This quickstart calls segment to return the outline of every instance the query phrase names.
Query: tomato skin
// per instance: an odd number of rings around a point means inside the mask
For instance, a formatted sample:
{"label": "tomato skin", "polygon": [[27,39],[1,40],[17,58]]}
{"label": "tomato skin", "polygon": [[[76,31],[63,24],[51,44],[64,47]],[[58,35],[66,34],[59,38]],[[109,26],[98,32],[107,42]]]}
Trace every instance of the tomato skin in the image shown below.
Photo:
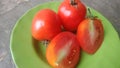
{"label": "tomato skin", "polygon": [[49,9],[45,9],[38,11],[34,17],[32,23],[32,36],[36,39],[41,41],[42,40],[50,40],[59,33],[61,32],[61,24],[59,23],[61,23],[59,18],[57,14],[53,11]]}
{"label": "tomato skin", "polygon": [[[46,51],[46,57],[48,62],[52,67],[57,68],[74,68],[77,64],[79,60],[80,56],[80,46],[78,41],[75,35],[70,32],[63,32],[59,34],[54,38],[53,39],[49,44]],[[63,56],[61,60],[60,57],[62,56]]]}
{"label": "tomato skin", "polygon": [[70,0],[64,0],[64,3],[63,1],[59,7],[58,11],[58,15],[59,15],[63,22],[62,23],[65,29],[69,31],[76,31],[78,26],[81,21],[85,19],[86,12],[86,8],[85,5],[78,0],[76,0],[74,1],[78,4],[76,5],[72,5],[70,4]]}
{"label": "tomato skin", "polygon": [[[80,23],[78,27],[77,33],[77,37],[80,43],[82,49],[86,52],[90,54],[94,54],[98,49],[101,45],[103,41],[104,37],[104,31],[103,26],[100,20],[98,19],[86,19]],[[90,23],[91,21],[91,25]]]}

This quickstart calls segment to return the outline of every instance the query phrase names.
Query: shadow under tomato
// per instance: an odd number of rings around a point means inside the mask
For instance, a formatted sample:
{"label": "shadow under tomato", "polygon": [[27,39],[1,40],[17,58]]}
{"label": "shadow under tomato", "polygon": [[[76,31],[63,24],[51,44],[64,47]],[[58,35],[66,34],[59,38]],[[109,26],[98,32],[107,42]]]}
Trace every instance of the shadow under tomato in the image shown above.
{"label": "shadow under tomato", "polygon": [[41,42],[37,40],[32,37],[32,40],[33,46],[37,54],[40,58],[41,60],[47,64],[48,64],[47,60],[46,59],[46,55],[45,57],[46,53],[46,46]]}

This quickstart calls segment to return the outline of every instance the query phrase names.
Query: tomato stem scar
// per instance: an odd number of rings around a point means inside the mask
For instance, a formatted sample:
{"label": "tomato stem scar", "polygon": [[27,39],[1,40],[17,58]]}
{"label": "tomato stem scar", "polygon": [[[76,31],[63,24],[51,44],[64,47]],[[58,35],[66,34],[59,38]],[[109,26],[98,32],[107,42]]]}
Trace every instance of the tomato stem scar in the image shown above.
{"label": "tomato stem scar", "polygon": [[94,16],[91,11],[89,7],[88,10],[89,14],[87,18],[94,19],[98,17],[96,16]]}
{"label": "tomato stem scar", "polygon": [[74,6],[75,5],[76,5],[78,4],[74,1],[76,0],[71,0],[70,3],[70,4]]}
{"label": "tomato stem scar", "polygon": [[45,46],[46,48],[49,42],[48,40],[44,40],[40,42]]}

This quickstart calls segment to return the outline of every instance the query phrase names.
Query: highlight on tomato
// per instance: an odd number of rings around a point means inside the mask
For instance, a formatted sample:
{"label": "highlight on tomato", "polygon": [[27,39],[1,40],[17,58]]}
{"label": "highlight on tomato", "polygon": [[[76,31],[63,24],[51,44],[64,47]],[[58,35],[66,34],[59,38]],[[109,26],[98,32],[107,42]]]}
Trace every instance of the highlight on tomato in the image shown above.
{"label": "highlight on tomato", "polygon": [[58,16],[53,10],[49,9],[43,9],[39,11],[38,11],[35,15],[32,22],[32,36],[36,39],[40,41],[43,40],[52,40],[53,36],[54,37],[61,32],[61,23],[60,25],[61,22]]}
{"label": "highlight on tomato", "polygon": [[80,22],[84,20],[86,15],[86,6],[79,0],[64,0],[60,5],[58,10],[58,14],[60,17],[62,21],[62,24],[65,30],[74,32],[75,31],[76,31],[78,26]]}

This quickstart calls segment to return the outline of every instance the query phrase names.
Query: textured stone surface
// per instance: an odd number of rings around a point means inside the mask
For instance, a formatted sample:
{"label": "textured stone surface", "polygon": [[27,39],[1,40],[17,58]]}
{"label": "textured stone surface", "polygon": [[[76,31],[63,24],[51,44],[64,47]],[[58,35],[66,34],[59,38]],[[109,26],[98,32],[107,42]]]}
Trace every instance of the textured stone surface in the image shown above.
{"label": "textured stone surface", "polygon": [[[10,50],[10,37],[12,29],[16,22],[20,17],[21,16],[29,9],[35,6],[36,5],[51,1],[59,1],[57,0],[0,0],[0,9],[1,7],[0,12],[0,68],[16,68],[11,57]],[[107,18],[109,19],[119,34],[120,37],[120,0],[80,0],[82,1],[87,5],[97,10],[101,13]]]}

